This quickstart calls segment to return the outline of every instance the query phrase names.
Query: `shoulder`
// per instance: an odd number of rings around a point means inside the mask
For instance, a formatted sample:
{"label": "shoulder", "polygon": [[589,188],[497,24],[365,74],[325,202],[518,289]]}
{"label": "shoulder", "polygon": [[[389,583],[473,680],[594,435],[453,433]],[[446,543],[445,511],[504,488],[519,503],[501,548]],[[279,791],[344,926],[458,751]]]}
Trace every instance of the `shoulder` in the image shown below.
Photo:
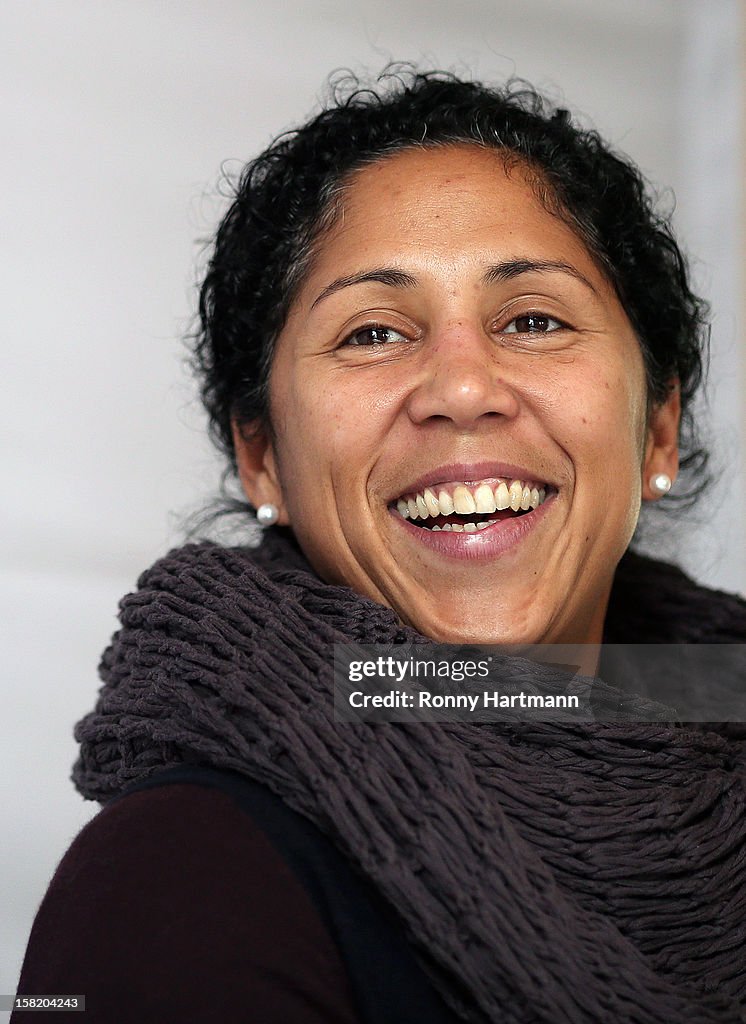
{"label": "shoulder", "polygon": [[74,990],[87,996],[87,1020],[112,1022],[132,1021],[257,1019],[268,1022],[357,1021],[346,972],[337,950],[308,893],[261,827],[239,807],[231,794],[213,783],[219,773],[187,776],[175,776],[139,788],[107,805],[80,833],[59,866],[34,924],[18,991]]}
{"label": "shoulder", "polygon": [[[113,800],[79,834],[60,865],[34,924],[18,991],[35,992],[58,990],[85,992],[106,1009],[99,1017],[87,1010],[87,1020],[111,1023],[130,1021],[257,1019],[266,1024],[341,1024],[362,1019],[372,1024],[447,1024],[455,1019],[421,968],[396,914],[326,835],[262,785],[233,772],[186,766],[160,772]],[[116,1009],[125,992],[130,1009]]]}
{"label": "shoulder", "polygon": [[746,639],[746,600],[739,596],[698,584],[678,566],[628,551],[618,566],[608,607],[605,641],[609,643],[739,643]]}

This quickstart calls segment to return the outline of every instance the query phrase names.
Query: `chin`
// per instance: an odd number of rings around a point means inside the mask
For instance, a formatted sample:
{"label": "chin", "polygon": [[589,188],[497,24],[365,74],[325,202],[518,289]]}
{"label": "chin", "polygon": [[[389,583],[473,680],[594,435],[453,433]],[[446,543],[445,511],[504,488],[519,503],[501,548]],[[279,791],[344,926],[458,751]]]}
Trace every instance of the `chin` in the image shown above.
{"label": "chin", "polygon": [[455,615],[451,617],[440,616],[436,619],[431,617],[426,617],[417,621],[409,620],[409,624],[423,635],[431,638],[434,642],[454,644],[503,645],[517,645],[542,643],[549,627],[534,621],[515,621],[475,619],[472,614],[466,622],[463,616]]}

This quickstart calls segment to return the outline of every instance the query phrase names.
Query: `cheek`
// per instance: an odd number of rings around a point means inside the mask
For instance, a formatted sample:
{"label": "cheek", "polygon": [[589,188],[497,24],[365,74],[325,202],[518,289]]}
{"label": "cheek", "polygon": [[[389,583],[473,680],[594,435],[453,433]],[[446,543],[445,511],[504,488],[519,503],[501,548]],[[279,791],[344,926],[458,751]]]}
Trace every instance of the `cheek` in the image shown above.
{"label": "cheek", "polygon": [[587,408],[585,429],[589,456],[589,472],[593,484],[594,512],[600,507],[605,509],[605,524],[602,531],[612,544],[612,535],[618,538],[619,553],[625,549],[634,533],[641,505],[641,468],[644,447],[646,416],[646,396],[642,381],[629,376],[629,367],[622,365],[599,375],[599,386],[587,392],[593,399]]}
{"label": "cheek", "polygon": [[644,368],[640,351],[636,346],[630,352],[630,346],[623,347],[592,376],[593,386],[587,390],[595,408],[594,415],[606,431],[606,439],[640,454],[644,444],[647,396]]}
{"label": "cheek", "polygon": [[299,374],[293,378],[277,397],[281,407],[287,410],[280,441],[280,472],[288,501],[298,506],[296,514],[303,508],[325,506],[339,495],[339,488],[359,475],[370,454],[380,448],[376,420],[364,407],[332,382],[313,382]]}
{"label": "cheek", "polygon": [[553,410],[559,418],[557,437],[573,462],[576,476],[592,482],[597,489],[597,499],[609,500],[618,506],[622,498],[630,498],[633,503],[639,486],[640,468],[644,454],[646,415],[646,396],[641,371],[630,378],[630,367],[621,362],[601,367],[587,366],[572,388],[565,391],[573,398],[561,397]]}

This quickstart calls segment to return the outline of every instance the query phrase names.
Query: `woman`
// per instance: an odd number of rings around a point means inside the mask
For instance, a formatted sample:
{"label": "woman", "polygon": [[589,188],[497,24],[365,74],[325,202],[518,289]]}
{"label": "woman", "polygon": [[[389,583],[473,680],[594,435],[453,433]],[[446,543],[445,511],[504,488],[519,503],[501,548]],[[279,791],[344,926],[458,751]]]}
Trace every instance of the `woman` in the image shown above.
{"label": "woman", "polygon": [[656,503],[704,462],[694,440],[691,404],[701,377],[705,314],[667,224],[655,215],[636,169],[526,88],[491,89],[438,74],[389,77],[378,89],[347,93],[298,131],[281,137],[247,169],[220,229],[202,294],[196,361],[212,428],[265,531],[258,549],[197,544],[172,552],[147,572],[121,607],[122,627],[102,659],[104,685],[96,709],[76,727],[82,751],[73,776],[82,794],[106,804],[65,855],[34,925],[18,991],[80,991],[94,1020],[400,1021],[591,1022],[733,1022],[746,1019],[744,899],[746,868],[742,731],[737,727],[527,722],[343,725],[332,716],[331,653],[333,643],[738,643],[746,637],[746,603],[699,586],[676,568],[629,552],[642,504]]}

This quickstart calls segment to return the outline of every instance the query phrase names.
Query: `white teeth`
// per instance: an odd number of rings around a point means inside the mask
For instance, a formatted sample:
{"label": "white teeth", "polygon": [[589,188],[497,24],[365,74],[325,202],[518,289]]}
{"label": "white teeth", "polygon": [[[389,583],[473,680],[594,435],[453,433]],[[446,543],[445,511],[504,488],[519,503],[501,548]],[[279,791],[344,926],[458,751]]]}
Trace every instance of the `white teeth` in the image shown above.
{"label": "white teeth", "polygon": [[464,524],[454,523],[450,525],[453,532],[464,532]]}
{"label": "white teeth", "polygon": [[513,481],[509,489],[510,501],[510,508],[514,511],[518,511],[520,508],[523,495],[523,488],[520,481]]}
{"label": "white teeth", "polygon": [[463,485],[457,485],[454,489],[453,499],[455,512],[462,514],[472,514],[476,512],[476,503],[474,497],[468,489]]}
{"label": "white teeth", "polygon": [[497,510],[502,511],[509,508],[516,512],[535,509],[546,500],[546,488],[526,485],[521,480],[512,480],[510,487],[503,480],[493,490],[488,483],[479,484],[474,491],[470,489],[473,485],[458,484],[453,487],[453,494],[444,488],[436,494],[432,488],[428,487],[414,497],[398,499],[395,506],[403,519],[425,520],[429,517],[448,516],[455,512],[462,515],[489,514]]}
{"label": "white teeth", "polygon": [[506,510],[510,505],[510,495],[507,486],[504,482],[501,482],[495,490],[496,510]]}
{"label": "white teeth", "polygon": [[475,500],[475,511],[479,513],[493,513],[496,509],[495,498],[491,487],[487,484],[482,484],[477,488],[474,496]]}
{"label": "white teeth", "polygon": [[439,515],[441,511],[438,500],[433,492],[430,488],[427,488],[424,493],[424,498],[425,504],[430,515],[434,517]]}
{"label": "white teeth", "polygon": [[453,524],[451,523],[445,523],[442,528],[442,532],[451,532],[453,528]]}
{"label": "white teeth", "polygon": [[432,528],[432,532],[439,532],[441,531],[441,527],[437,525],[434,525]]}
{"label": "white teeth", "polygon": [[442,514],[449,515],[454,512],[454,504],[452,499],[446,490],[440,490],[438,497],[438,503]]}
{"label": "white teeth", "polygon": [[477,524],[470,522],[464,524],[463,528],[464,532],[472,533],[477,531]]}

